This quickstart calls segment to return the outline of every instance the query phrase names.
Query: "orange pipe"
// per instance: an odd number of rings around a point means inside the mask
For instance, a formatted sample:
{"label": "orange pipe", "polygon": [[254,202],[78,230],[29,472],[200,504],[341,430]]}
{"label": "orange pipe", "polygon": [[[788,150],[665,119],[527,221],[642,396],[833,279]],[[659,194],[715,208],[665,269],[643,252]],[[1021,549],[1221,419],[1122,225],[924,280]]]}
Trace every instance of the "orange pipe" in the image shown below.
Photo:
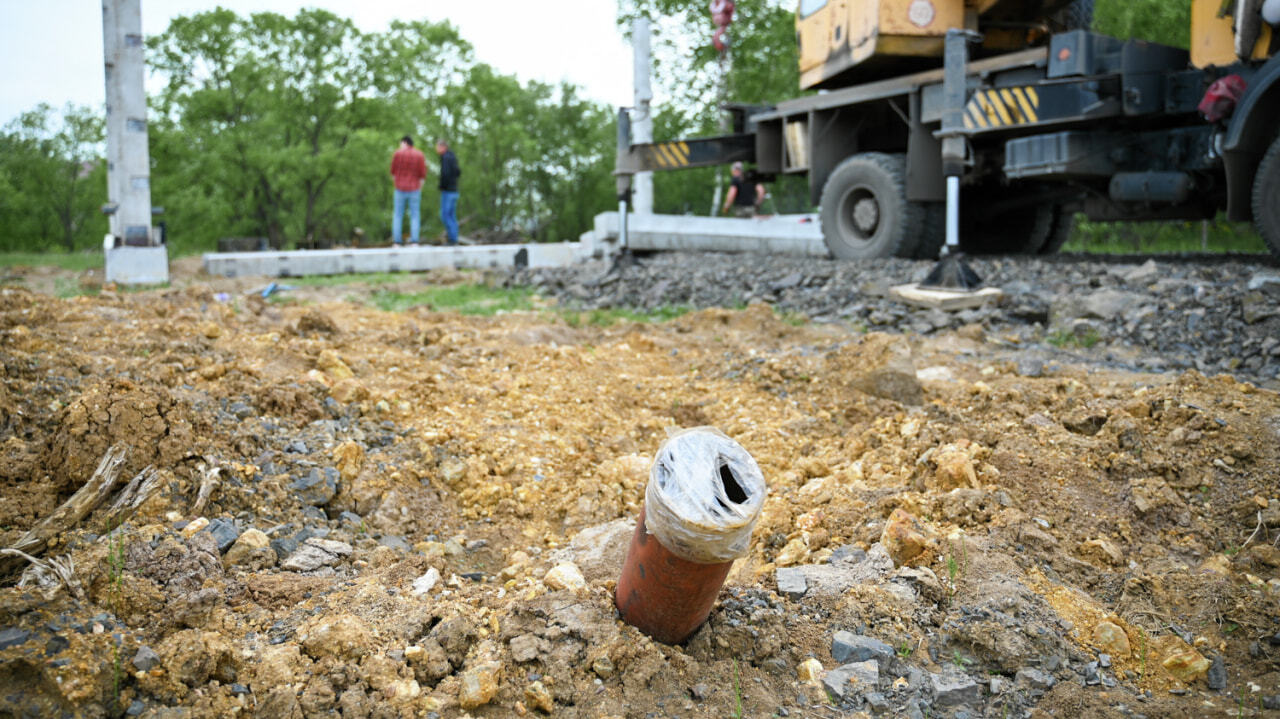
{"label": "orange pipe", "polygon": [[642,508],[615,592],[615,603],[623,620],[658,641],[668,644],[678,644],[689,638],[706,620],[733,564],[733,560],[712,564],[695,563],[678,557],[646,530],[646,511]]}

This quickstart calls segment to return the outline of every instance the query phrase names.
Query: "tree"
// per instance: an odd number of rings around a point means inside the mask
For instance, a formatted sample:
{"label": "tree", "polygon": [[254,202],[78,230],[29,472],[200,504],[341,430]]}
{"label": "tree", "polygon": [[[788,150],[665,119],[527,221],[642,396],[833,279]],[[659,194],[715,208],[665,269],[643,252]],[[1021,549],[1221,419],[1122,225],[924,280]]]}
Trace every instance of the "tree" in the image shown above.
{"label": "tree", "polygon": [[71,251],[99,246],[108,223],[98,210],[106,197],[105,167],[102,158],[104,127],[102,118],[87,108],[68,105],[60,114],[45,103],[10,122],[0,134],[0,224],[8,228],[0,243],[5,250],[62,248]]}

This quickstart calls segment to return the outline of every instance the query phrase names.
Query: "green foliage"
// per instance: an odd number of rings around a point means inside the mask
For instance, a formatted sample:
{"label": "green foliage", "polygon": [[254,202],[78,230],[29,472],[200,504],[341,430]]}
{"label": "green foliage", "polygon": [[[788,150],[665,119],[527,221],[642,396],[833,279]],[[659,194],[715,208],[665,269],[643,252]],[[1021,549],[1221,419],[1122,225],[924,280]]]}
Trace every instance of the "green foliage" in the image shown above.
{"label": "green foliage", "polygon": [[533,291],[525,289],[502,289],[473,284],[425,289],[421,292],[405,293],[386,291],[375,291],[372,300],[374,305],[385,311],[402,311],[412,307],[425,306],[436,311],[452,311],[460,314],[488,316],[503,312],[534,310]]}
{"label": "green foliage", "polygon": [[1267,249],[1263,240],[1249,224],[1227,222],[1221,214],[1217,219],[1209,221],[1207,229],[1200,221],[1141,222],[1091,222],[1079,216],[1071,240],[1063,246],[1063,252],[1086,252],[1102,254],[1212,252],[1266,253]]}
{"label": "green foliage", "polygon": [[1182,48],[1189,48],[1190,38],[1190,0],[1171,2],[1167,0],[1099,0],[1095,3],[1093,31],[1122,39],[1135,38]]}
{"label": "green foliage", "polygon": [[27,267],[52,266],[77,272],[103,267],[104,259],[101,251],[95,252],[88,252],[66,253],[54,251],[50,252],[0,252],[0,267]]}
{"label": "green foliage", "polygon": [[6,229],[0,236],[0,252],[61,249],[66,252],[100,247],[108,222],[98,210],[105,200],[106,178],[101,153],[104,130],[103,119],[84,107],[68,106],[59,113],[45,103],[33,110],[22,114],[0,130],[0,226]]}
{"label": "green foliage", "polygon": [[1081,332],[1076,332],[1069,329],[1057,330],[1046,337],[1046,341],[1055,347],[1064,348],[1068,347],[1086,349],[1091,348],[1102,339],[1093,328],[1088,328]]}

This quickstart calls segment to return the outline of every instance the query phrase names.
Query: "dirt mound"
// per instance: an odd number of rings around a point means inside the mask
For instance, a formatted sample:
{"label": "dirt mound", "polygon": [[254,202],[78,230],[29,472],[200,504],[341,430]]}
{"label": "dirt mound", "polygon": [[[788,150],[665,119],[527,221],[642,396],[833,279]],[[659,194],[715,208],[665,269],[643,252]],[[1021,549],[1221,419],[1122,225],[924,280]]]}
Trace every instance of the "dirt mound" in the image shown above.
{"label": "dirt mound", "polygon": [[[281,304],[248,298],[233,285],[60,300],[25,292],[1,293],[0,537],[11,543],[82,484],[111,444],[129,444],[125,480],[148,464],[161,469],[159,489],[123,526],[104,533],[103,508],[56,538],[46,556],[71,559],[79,588],[0,587],[0,714],[191,716],[501,717],[796,716],[1130,716],[1276,715],[1280,672],[1280,396],[1222,376],[1134,374],[1055,364],[1021,372],[1018,351],[977,325],[934,337],[896,337],[781,318],[767,306],[700,311],[665,323],[582,326],[533,312],[474,319],[424,310],[388,314],[307,289]],[[682,647],[659,645],[618,621],[610,593],[643,496],[650,458],[673,427],[713,424],[752,452],[770,487],[748,554],[736,563],[709,621]]]}

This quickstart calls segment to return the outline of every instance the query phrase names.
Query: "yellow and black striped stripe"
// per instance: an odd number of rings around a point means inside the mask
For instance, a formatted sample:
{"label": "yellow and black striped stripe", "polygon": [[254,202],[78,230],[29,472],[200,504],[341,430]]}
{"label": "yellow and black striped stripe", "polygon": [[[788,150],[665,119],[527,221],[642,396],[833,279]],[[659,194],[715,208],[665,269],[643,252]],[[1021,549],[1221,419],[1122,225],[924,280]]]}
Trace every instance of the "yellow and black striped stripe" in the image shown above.
{"label": "yellow and black striped stripe", "polygon": [[1039,122],[1040,97],[1034,86],[1015,87],[980,90],[976,91],[966,107],[964,120],[965,128],[969,130],[982,130],[1027,124],[1033,124]]}
{"label": "yellow and black striped stripe", "polygon": [[689,166],[689,147],[687,143],[682,141],[674,142],[658,143],[648,146],[645,150],[647,154],[648,165],[663,169],[674,169]]}

